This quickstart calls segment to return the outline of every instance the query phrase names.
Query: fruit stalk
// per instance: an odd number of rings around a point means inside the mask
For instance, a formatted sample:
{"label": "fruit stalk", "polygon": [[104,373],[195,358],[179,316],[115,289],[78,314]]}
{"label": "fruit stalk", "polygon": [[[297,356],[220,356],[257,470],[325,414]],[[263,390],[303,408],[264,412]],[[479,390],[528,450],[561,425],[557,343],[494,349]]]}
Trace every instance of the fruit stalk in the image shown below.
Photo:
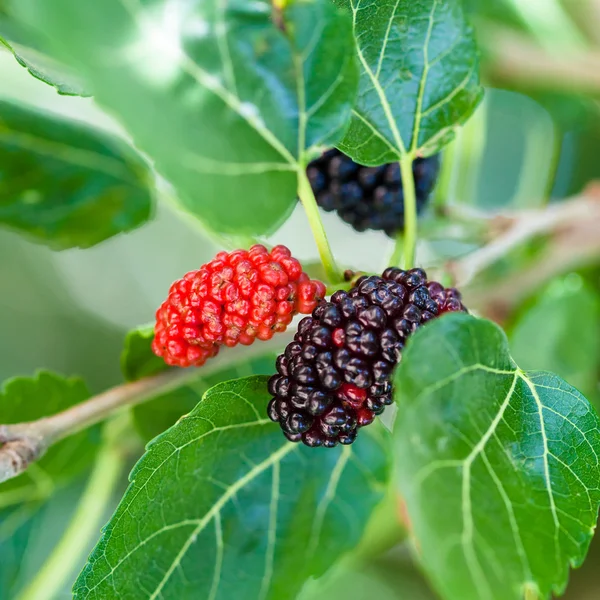
{"label": "fruit stalk", "polygon": [[306,174],[305,168],[301,167],[298,172],[298,195],[306,213],[320,256],[321,261],[328,279],[328,283],[337,284],[343,281],[340,270],[338,268],[326,235],[312,188]]}
{"label": "fruit stalk", "polygon": [[404,207],[405,211],[404,222],[404,269],[411,269],[414,265],[416,249],[417,235],[417,208],[415,184],[412,170],[413,156],[410,154],[405,156],[399,161],[403,188],[404,192]]}

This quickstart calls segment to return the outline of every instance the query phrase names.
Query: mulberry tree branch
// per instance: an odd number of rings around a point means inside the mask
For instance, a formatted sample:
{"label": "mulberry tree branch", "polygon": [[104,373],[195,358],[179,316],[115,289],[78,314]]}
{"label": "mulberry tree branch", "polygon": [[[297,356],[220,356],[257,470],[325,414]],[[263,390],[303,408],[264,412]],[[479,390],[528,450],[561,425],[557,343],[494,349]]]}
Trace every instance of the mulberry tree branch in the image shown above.
{"label": "mulberry tree branch", "polygon": [[[459,260],[452,261],[446,266],[458,285],[466,288],[469,305],[478,307],[487,313],[486,308],[497,314],[509,311],[512,307],[553,277],[572,269],[600,261],[600,184],[594,182],[580,195],[542,209],[494,215],[489,221],[488,230],[499,232],[489,244]],[[476,279],[479,274],[518,246],[539,236],[545,236],[549,239],[546,247],[525,267],[489,284],[477,284]]]}
{"label": "mulberry tree branch", "polygon": [[165,393],[181,385],[187,380],[198,376],[197,370],[173,370],[134,382],[115,387],[55,415],[31,422],[9,425],[0,425],[0,483],[19,475],[27,469],[30,464],[40,459],[50,446],[84,429],[104,420],[118,410],[127,407],[132,407],[160,394]]}
{"label": "mulberry tree branch", "polygon": [[91,426],[103,421],[120,410],[132,407],[173,390],[185,384],[229,367],[240,360],[240,354],[245,360],[279,349],[290,341],[291,335],[283,333],[269,341],[247,347],[230,349],[227,353],[212,359],[203,368],[174,369],[130,383],[119,385],[93,397],[62,412],[36,421],[14,424],[0,425],[0,483],[20,475],[34,462],[40,459],[52,445]]}

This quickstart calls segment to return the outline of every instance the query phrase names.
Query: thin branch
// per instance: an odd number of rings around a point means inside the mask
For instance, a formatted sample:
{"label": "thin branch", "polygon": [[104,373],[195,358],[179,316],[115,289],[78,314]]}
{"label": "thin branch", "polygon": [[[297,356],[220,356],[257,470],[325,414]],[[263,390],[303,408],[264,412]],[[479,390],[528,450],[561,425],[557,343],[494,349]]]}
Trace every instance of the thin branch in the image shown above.
{"label": "thin branch", "polygon": [[[448,264],[448,269],[453,276],[458,286],[463,287],[468,284],[480,273],[518,246],[540,235],[552,235],[554,247],[559,243],[564,259],[560,261],[564,266],[570,257],[578,256],[582,251],[587,255],[591,251],[600,251],[600,237],[597,232],[600,224],[600,198],[597,191],[590,188],[581,196],[548,206],[544,209],[523,211],[516,213],[498,213],[489,218],[489,230],[501,230],[501,233],[487,245],[457,261],[453,261]],[[570,248],[565,247],[564,240],[567,235],[570,242]],[[590,232],[590,222],[593,226]]]}
{"label": "thin branch", "polygon": [[206,376],[230,366],[240,360],[249,360],[254,356],[263,355],[271,351],[278,350],[290,340],[291,332],[286,334],[280,334],[270,341],[247,347],[228,349],[227,353],[213,359],[200,369],[175,369],[134,382],[117,386],[93,397],[60,413],[31,422],[5,425],[0,425],[0,483],[20,475],[33,463],[41,458],[50,446],[84,429],[101,422],[119,410],[132,407],[182,386],[187,382]]}
{"label": "thin branch", "polygon": [[170,371],[135,382],[115,387],[55,415],[32,422],[9,425],[0,425],[0,466],[0,483],[17,476],[26,470],[29,465],[42,457],[50,446],[69,436],[106,419],[117,410],[126,407],[131,407],[178,387],[188,380],[199,377],[196,369]]}
{"label": "thin branch", "polygon": [[517,83],[529,89],[548,89],[555,90],[559,87],[564,90],[594,93],[600,91],[600,53],[598,49],[573,50],[550,53],[532,41],[524,35],[506,28],[494,26],[483,26],[484,35],[480,36],[490,50],[486,66],[488,76],[492,81]]}

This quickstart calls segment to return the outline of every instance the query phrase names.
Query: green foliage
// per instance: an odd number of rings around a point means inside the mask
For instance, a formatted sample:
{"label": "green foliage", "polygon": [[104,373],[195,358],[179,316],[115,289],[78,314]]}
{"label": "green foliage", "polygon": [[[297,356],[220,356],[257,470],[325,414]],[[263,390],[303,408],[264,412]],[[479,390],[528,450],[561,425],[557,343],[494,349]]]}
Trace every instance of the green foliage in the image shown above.
{"label": "green foliage", "polygon": [[0,105],[0,157],[2,184],[0,191],[0,223],[23,233],[56,249],[76,247],[87,248],[123,231],[128,231],[142,224],[149,218],[151,207],[150,174],[144,162],[120,140],[112,136],[66,120],[2,101]]}
{"label": "green foliage", "polygon": [[[43,497],[55,486],[71,479],[90,465],[100,442],[99,430],[94,427],[74,435],[52,446],[40,460],[23,474],[16,478],[0,484],[0,508],[39,495]],[[3,424],[20,423],[34,420],[60,412],[87,399],[89,394],[83,381],[76,378],[66,378],[48,371],[40,371],[34,378],[19,377],[6,381],[0,391],[0,412]]]}
{"label": "green foliage", "polygon": [[[85,75],[97,101],[115,113],[132,135],[137,145],[153,158],[159,171],[174,185],[184,205],[216,231],[255,234],[271,231],[290,213],[296,202],[297,172],[315,147],[333,144],[343,135],[356,91],[357,76],[349,18],[342,16],[329,0],[312,0],[288,5],[273,21],[271,3],[265,0],[249,3],[239,0],[224,5],[214,0],[192,5],[174,18],[173,31],[162,32],[157,25],[170,9],[167,1],[156,2],[150,7],[136,6],[137,15],[118,0],[81,4],[66,0],[29,0],[14,7],[30,24],[51,36],[59,55]],[[117,63],[106,60],[106,47],[118,49],[128,58]]]}
{"label": "green foliage", "polygon": [[87,94],[78,78],[62,65],[51,58],[33,49],[2,38],[2,28],[0,23],[0,47],[2,45],[12,53],[19,64],[26,69],[35,78],[55,88],[59,94],[69,96],[87,96]]}
{"label": "green foliage", "polygon": [[[212,387],[221,382],[253,375],[271,375],[274,371],[276,352],[266,352],[260,355],[247,358],[241,357],[232,363],[220,364],[220,359],[216,359],[200,369],[195,377],[190,378],[189,382],[166,394],[157,396],[149,401],[134,407],[133,412],[136,428],[144,440],[149,441],[176,423],[179,418],[193,410],[206,392]],[[162,358],[157,357],[152,351],[151,344],[154,334],[153,325],[144,325],[130,331],[127,335],[121,359],[123,374],[128,381],[133,381],[162,372],[169,369]]]}
{"label": "green foliage", "polygon": [[124,347],[121,357],[121,368],[124,376],[127,381],[133,381],[165,371],[169,368],[166,364],[163,359],[157,356],[152,352],[151,345],[154,335],[154,326],[151,324],[146,324],[138,327],[128,332],[126,336]]}
{"label": "green foliage", "polygon": [[292,598],[309,575],[320,575],[339,555],[355,546],[373,508],[381,500],[388,475],[387,444],[382,430],[374,427],[357,448],[309,449],[283,439],[279,427],[263,416],[268,397],[265,377],[253,377],[213,386],[194,410],[168,431],[154,440],[132,473],[130,487],[75,586],[75,598],[105,598],[119,595],[133,598],[161,597],[166,598]]}
{"label": "green foliage", "polygon": [[521,311],[509,333],[511,354],[516,362],[524,369],[543,369],[554,372],[587,395],[597,394],[597,370],[600,363],[600,300],[597,293],[588,286],[583,284],[579,276],[574,274],[558,280],[543,290],[525,310]]}
{"label": "green foliage", "polygon": [[[49,491],[44,495],[33,496],[28,500],[23,499],[8,506],[0,506],[0,587],[0,597],[8,599],[22,598],[18,595],[36,576],[47,555],[56,545],[69,523],[74,507],[80,498],[82,490],[82,481],[77,478],[67,485]],[[85,555],[80,557],[78,563],[71,564],[74,578],[85,559]],[[0,493],[0,503],[8,497],[4,494]]]}
{"label": "green foliage", "polygon": [[[444,316],[420,329],[408,342],[394,380],[398,404],[393,439],[379,422],[365,428],[352,447],[312,448],[288,442],[267,414],[267,381],[280,351],[226,349],[202,368],[122,387],[99,398],[127,406],[140,388],[155,396],[106,428],[119,443],[114,458],[134,449],[135,429],[150,443],[132,473],[130,486],[74,586],[75,599],[273,599],[432,600],[434,593],[418,569],[423,566],[443,600],[541,600],[564,591],[570,567],[582,564],[595,527],[600,499],[600,422],[589,402],[560,376],[595,396],[600,355],[600,302],[596,292],[572,275],[553,284],[511,316],[511,356],[505,336],[494,324],[465,315]],[[541,9],[516,1],[408,0],[208,0],[193,2],[165,0],[0,0],[0,43],[29,73],[67,95],[93,94],[98,106],[112,114],[148,161],[119,139],[81,124],[0,100],[0,224],[55,249],[87,248],[149,220],[156,174],[169,182],[163,188],[226,243],[272,233],[290,214],[300,193],[322,257],[321,265],[303,264],[306,270],[337,284],[342,270],[335,267],[305,175],[308,161],[333,144],[367,166],[400,160],[405,187],[404,261],[412,267],[417,231],[410,162],[439,151],[474,112],[482,97],[478,51],[462,5],[468,4],[485,39],[484,61],[493,66],[498,32],[534,37],[541,53],[556,48],[586,52],[566,4],[553,0]],[[99,460],[75,521],[53,516],[56,502],[70,507],[80,496],[78,476],[90,465],[100,441],[97,427],[55,445],[23,475],[0,486],[0,597],[14,597],[35,577],[34,589],[51,597],[67,577],[55,565],[75,566],[87,541],[97,517],[110,508],[109,496],[118,475]],[[555,152],[539,152],[538,144],[560,138],[545,115],[537,123],[520,109],[517,134],[494,100],[448,154],[435,218],[458,243],[453,256],[481,241],[488,222],[467,211],[444,210],[445,195],[466,201],[465,190],[487,199],[477,207],[507,205],[514,186],[502,165],[521,171],[513,206],[543,206],[553,175]],[[43,372],[33,379],[11,379],[0,394],[1,424],[37,420],[90,397],[82,382]],[[126,382],[137,382],[170,369],[151,349],[152,325],[128,332],[120,362]],[[539,235],[497,257],[471,289],[474,297],[501,276],[518,275],[555,240]],[[9,322],[10,349],[44,352],[39,336],[27,335],[46,314],[32,297],[28,272],[8,280],[0,260],[0,282],[23,297],[19,311],[41,310],[25,333]],[[538,96],[562,119],[595,102],[557,86],[558,97],[541,87]],[[570,185],[586,184],[594,170],[594,132],[587,127]],[[66,293],[54,300],[83,337],[106,326],[73,309]],[[506,144],[486,156],[496,179],[481,171],[485,139],[502,131]],[[89,357],[104,359],[99,335],[91,335]],[[166,255],[178,242],[167,237],[151,241]],[[27,242],[6,234],[8,248],[17,253]],[[44,570],[44,559],[64,529],[67,533]],[[504,105],[514,113],[523,98],[513,93]],[[99,365],[97,387],[110,385]],[[58,99],[54,100],[90,107],[89,101]],[[347,268],[368,268],[342,257]],[[64,356],[81,354],[71,343]]]}
{"label": "green foliage", "polygon": [[424,565],[441,595],[447,600],[520,599],[525,592],[544,599],[565,589],[570,565],[577,566],[583,561],[595,527],[600,499],[600,473],[598,469],[599,423],[596,413],[583,396],[557,376],[546,372],[523,372],[511,360],[505,335],[493,323],[460,314],[441,318],[413,335],[394,379],[399,410],[395,430],[399,482],[422,555]]}
{"label": "green foliage", "polygon": [[460,1],[453,0],[444,2],[439,0],[383,2],[376,0],[336,0],[338,4],[346,7],[352,13],[355,39],[361,70],[358,100],[353,112],[350,128],[339,147],[358,162],[375,165],[395,161],[407,154],[431,155],[453,138],[455,129],[469,118],[482,98],[483,90],[479,84],[478,55],[472,30],[466,20]]}
{"label": "green foliage", "polygon": [[309,582],[298,596],[298,600],[371,600],[433,600],[437,598],[411,560],[406,547],[399,547],[393,555],[383,557],[377,561],[367,558],[361,561],[351,559],[343,561],[319,580]]}
{"label": "green foliage", "polygon": [[149,441],[176,423],[178,419],[192,411],[208,390],[219,383],[250,375],[269,375],[273,374],[276,355],[272,352],[264,355],[244,360],[215,369],[207,365],[199,371],[197,376],[188,383],[167,394],[157,396],[151,400],[135,407],[133,411],[136,428],[144,440]]}

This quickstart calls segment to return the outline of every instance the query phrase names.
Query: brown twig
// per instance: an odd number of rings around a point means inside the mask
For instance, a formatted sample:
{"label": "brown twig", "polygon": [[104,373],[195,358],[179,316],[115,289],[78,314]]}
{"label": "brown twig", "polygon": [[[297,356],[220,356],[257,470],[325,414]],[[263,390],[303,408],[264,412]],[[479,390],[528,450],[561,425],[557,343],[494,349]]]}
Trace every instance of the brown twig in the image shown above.
{"label": "brown twig", "polygon": [[135,406],[177,388],[189,382],[226,368],[239,360],[240,354],[246,360],[279,349],[290,341],[291,333],[277,335],[273,340],[248,347],[234,348],[213,359],[200,369],[174,369],[130,383],[117,386],[91,398],[60,413],[31,422],[15,424],[0,425],[0,483],[17,476],[24,472],[30,464],[40,459],[50,446],[80,431],[105,420],[119,410]]}
{"label": "brown twig", "polygon": [[525,35],[512,30],[494,25],[482,27],[486,34],[480,37],[490,51],[485,65],[487,76],[494,82],[517,84],[528,89],[547,89],[556,90],[557,86],[564,90],[594,93],[600,91],[600,50],[594,49],[563,51],[559,53],[550,53],[535,43]]}
{"label": "brown twig", "polygon": [[[600,261],[600,186],[592,183],[581,195],[541,210],[495,216],[490,221],[490,227],[494,226],[495,218],[504,230],[490,244],[449,265],[449,271],[453,274],[459,285],[466,286],[466,298],[469,305],[475,307],[482,313],[500,320],[516,305],[552,278],[575,268],[579,268]],[[511,273],[501,279],[485,285],[476,285],[475,277],[500,258],[519,245],[540,235],[548,236],[549,243],[525,268]]]}
{"label": "brown twig", "polygon": [[[559,244],[568,264],[571,257],[576,259],[582,252],[586,255],[592,250],[600,249],[600,197],[593,187],[589,189],[581,196],[537,210],[531,210],[508,213],[499,213],[489,216],[488,229],[501,232],[489,244],[459,260],[448,263],[447,268],[459,287],[467,286],[476,276],[515,248],[540,235],[552,235],[554,247]],[[570,242],[567,248],[565,237]]]}
{"label": "brown twig", "polygon": [[187,380],[198,376],[197,370],[173,370],[135,382],[118,386],[55,415],[32,422],[9,425],[0,425],[0,482],[13,478],[25,471],[29,465],[43,456],[49,447],[65,438],[106,419],[117,410],[124,407],[132,407],[160,394],[165,393],[181,385]]}

